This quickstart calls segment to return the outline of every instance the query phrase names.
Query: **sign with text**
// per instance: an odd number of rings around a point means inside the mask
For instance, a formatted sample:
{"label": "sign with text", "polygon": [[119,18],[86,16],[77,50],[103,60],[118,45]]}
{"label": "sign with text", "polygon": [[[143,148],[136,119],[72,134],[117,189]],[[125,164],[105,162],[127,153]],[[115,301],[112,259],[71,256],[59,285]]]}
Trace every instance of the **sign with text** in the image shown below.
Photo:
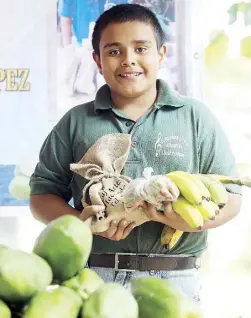
{"label": "sign with text", "polygon": [[[4,90],[5,91],[11,92],[24,91],[30,91],[31,87],[31,83],[28,80],[29,75],[31,70],[27,69],[16,68],[2,69],[0,67],[0,92]],[[4,86],[4,89],[1,87]]]}

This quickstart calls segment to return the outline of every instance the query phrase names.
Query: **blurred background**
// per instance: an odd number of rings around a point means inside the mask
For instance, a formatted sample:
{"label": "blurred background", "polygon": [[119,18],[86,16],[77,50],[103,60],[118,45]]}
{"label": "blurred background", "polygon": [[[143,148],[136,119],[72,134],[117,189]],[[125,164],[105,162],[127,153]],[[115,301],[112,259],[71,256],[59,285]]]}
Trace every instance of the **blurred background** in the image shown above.
{"label": "blurred background", "polygon": [[[62,9],[63,1],[55,3],[47,0],[40,4],[31,0],[25,0],[20,3],[13,0],[1,4],[0,21],[0,68],[29,69],[30,92],[10,92],[5,90],[6,86],[5,81],[0,82],[0,118],[2,118],[0,128],[0,243],[30,251],[37,236],[44,226],[31,218],[27,201],[15,201],[9,193],[8,186],[13,177],[15,166],[21,162],[27,162],[31,166],[36,163],[38,152],[44,139],[49,131],[68,109],[80,103],[92,99],[97,89],[102,85],[103,81],[91,63],[90,37],[95,19],[100,12],[117,3],[116,1],[87,1],[88,5],[97,10],[89,13],[84,35],[71,24],[70,42],[64,37],[61,18],[71,18],[66,8]],[[251,176],[251,1],[215,0],[182,0],[172,1],[144,0],[134,1],[154,9],[166,31],[166,39],[170,47],[165,66],[160,72],[159,76],[165,79],[179,92],[203,100],[212,110],[219,119],[227,134],[235,154],[241,176]],[[238,217],[229,223],[209,232],[209,246],[202,260],[203,296],[206,318],[251,318],[249,299],[251,280],[251,190],[244,188],[242,211]],[[87,90],[80,85],[87,77],[91,79]],[[85,72],[78,71],[86,65],[91,65]]]}

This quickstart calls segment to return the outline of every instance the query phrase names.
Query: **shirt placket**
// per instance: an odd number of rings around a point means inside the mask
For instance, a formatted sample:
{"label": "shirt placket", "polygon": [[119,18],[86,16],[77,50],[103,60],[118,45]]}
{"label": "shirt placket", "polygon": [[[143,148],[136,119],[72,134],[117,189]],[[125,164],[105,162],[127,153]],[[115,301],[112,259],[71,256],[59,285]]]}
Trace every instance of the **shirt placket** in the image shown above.
{"label": "shirt placket", "polygon": [[[119,112],[119,114],[116,110],[112,110],[116,115],[118,122],[118,124],[120,128],[122,133],[126,133],[131,135],[132,137],[131,145],[130,158],[135,160],[140,159],[138,154],[137,147],[140,147],[139,143],[139,139],[137,137],[139,132],[138,131],[139,126],[143,125],[146,121],[148,117],[152,115],[157,109],[156,107],[153,107],[144,115],[137,121],[136,122],[130,119]],[[136,228],[136,233],[137,251],[141,251],[141,228],[140,226]]]}

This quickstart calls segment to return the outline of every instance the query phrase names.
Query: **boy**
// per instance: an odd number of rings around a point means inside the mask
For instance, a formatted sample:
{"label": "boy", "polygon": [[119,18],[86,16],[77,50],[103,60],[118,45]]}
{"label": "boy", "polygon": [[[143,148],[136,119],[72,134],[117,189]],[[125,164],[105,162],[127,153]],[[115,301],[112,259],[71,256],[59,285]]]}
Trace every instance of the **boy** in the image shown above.
{"label": "boy", "polygon": [[[145,7],[132,4],[125,4],[113,7],[101,15],[96,23],[93,35],[93,57],[107,84],[99,90],[94,101],[72,108],[56,125],[43,144],[40,155],[40,161],[31,179],[31,195],[30,206],[34,217],[46,224],[52,220],[64,214],[72,214],[84,220],[100,211],[100,206],[88,206],[83,209],[81,202],[82,189],[87,181],[70,171],[70,163],[78,162],[86,152],[101,136],[112,133],[127,133],[132,135],[132,146],[123,173],[132,178],[141,177],[143,169],[148,166],[152,167],[155,174],[164,174],[170,171],[181,170],[196,173],[214,173],[236,175],[234,159],[225,136],[215,118],[205,106],[196,100],[178,95],[163,81],[157,79],[157,73],[167,51],[163,32],[155,15]],[[153,206],[148,205],[148,214],[152,221],[134,228],[134,224],[128,224],[123,220],[118,224],[112,224],[106,232],[94,234],[93,250],[88,265],[95,270],[107,281],[115,280],[125,285],[132,276],[151,275],[170,280],[190,297],[199,301],[200,287],[197,260],[206,247],[207,230],[228,222],[239,213],[241,204],[240,188],[234,186],[228,187],[229,201],[215,221],[205,222],[204,228],[200,232],[192,229],[172,211],[170,204],[166,203],[165,207],[168,217],[156,211]],[[172,227],[187,232],[177,246],[171,252],[161,246],[159,238],[165,223]],[[114,271],[115,259],[119,261],[119,271]],[[67,203],[73,196],[74,208]],[[132,253],[137,255],[129,255],[125,253]]]}

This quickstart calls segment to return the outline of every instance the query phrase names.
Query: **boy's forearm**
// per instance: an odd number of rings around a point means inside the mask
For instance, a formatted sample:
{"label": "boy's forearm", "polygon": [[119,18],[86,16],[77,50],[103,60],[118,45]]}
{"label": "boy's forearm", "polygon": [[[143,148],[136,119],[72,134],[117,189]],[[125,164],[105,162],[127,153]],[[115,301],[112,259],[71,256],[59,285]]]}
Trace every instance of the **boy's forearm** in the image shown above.
{"label": "boy's forearm", "polygon": [[34,218],[41,222],[45,224],[47,224],[51,221],[59,217],[64,215],[69,214],[73,215],[77,217],[80,217],[80,213],[61,198],[59,196],[50,194],[46,194],[44,195],[32,195],[30,199],[30,208]]}
{"label": "boy's forearm", "polygon": [[208,229],[215,228],[224,224],[228,222],[234,218],[240,212],[242,199],[241,195],[229,193],[229,199],[227,204],[220,212],[220,214],[215,217],[215,220],[211,221],[205,221],[204,224],[203,228],[200,230],[194,229],[189,226],[184,220],[180,218],[172,219],[166,218],[166,222],[162,222],[176,229],[186,232],[200,232]]}
{"label": "boy's forearm", "polygon": [[203,230],[209,229],[211,228],[215,228],[224,224],[230,221],[240,213],[242,201],[242,196],[238,194],[235,194],[229,193],[229,197],[228,202],[224,208],[220,210],[220,214],[216,217],[214,221],[206,221],[204,225]]}

